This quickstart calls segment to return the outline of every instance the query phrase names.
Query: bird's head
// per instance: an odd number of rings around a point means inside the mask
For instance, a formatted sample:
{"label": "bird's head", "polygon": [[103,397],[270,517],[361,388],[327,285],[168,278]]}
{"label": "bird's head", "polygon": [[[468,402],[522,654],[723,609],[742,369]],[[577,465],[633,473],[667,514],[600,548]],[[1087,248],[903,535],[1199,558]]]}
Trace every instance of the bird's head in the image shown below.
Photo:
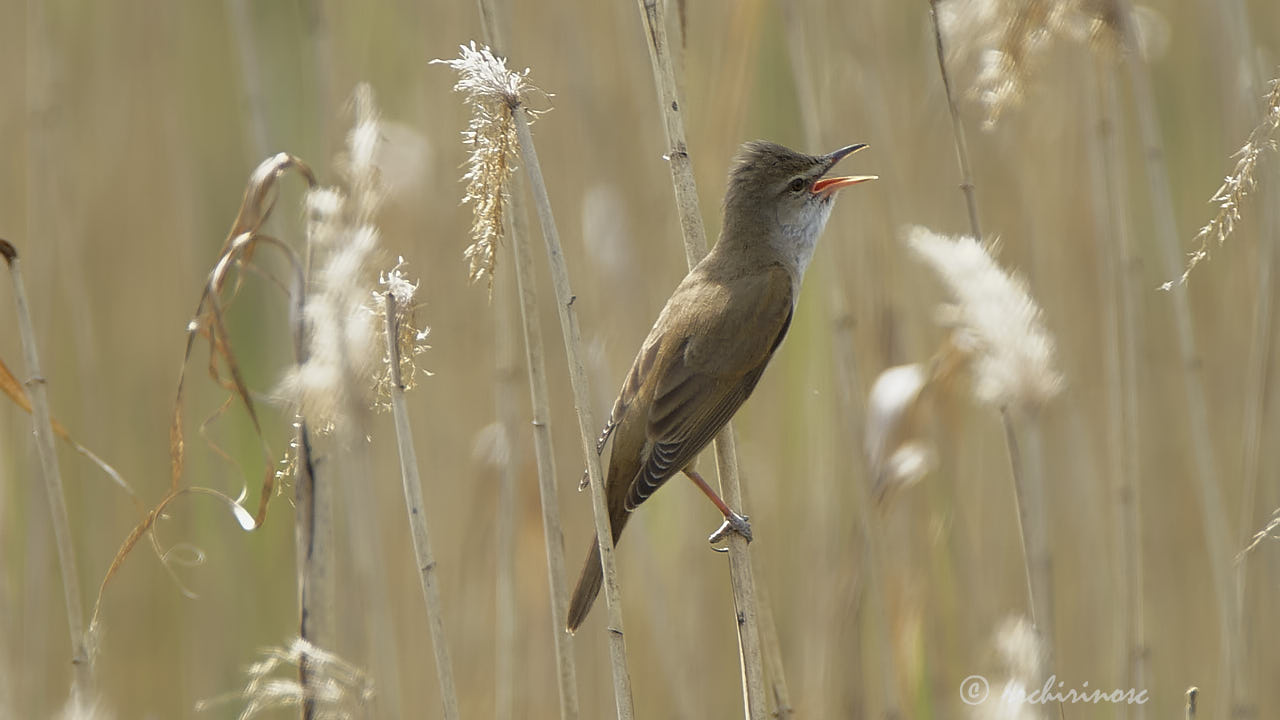
{"label": "bird's head", "polygon": [[860,176],[825,177],[839,160],[864,148],[865,144],[850,145],[824,155],[811,156],[767,141],[754,141],[744,144],[731,171],[725,201],[725,232],[751,239],[763,239],[785,255],[794,258],[801,273],[810,258],[817,239],[830,214],[836,193],[842,188],[878,178],[872,175]]}

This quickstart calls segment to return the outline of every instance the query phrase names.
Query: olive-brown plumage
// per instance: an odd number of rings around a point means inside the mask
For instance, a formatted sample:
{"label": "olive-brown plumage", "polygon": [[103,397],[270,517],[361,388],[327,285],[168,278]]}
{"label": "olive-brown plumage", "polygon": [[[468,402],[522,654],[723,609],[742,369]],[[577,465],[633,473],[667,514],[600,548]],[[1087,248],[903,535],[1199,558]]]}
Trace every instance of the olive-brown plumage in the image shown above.
{"label": "olive-brown plumage", "polygon": [[[769,142],[745,144],[730,175],[722,235],[709,254],[688,273],[665,305],[630,369],[598,444],[599,452],[610,439],[613,443],[605,484],[613,538],[616,543],[631,513],[672,476],[691,464],[751,394],[790,323],[803,274],[830,211],[835,190],[873,177],[821,178],[838,160],[864,146],[851,146],[823,156],[809,156]],[[571,632],[581,624],[599,591],[602,578],[598,544],[594,540],[570,604],[567,626]]]}

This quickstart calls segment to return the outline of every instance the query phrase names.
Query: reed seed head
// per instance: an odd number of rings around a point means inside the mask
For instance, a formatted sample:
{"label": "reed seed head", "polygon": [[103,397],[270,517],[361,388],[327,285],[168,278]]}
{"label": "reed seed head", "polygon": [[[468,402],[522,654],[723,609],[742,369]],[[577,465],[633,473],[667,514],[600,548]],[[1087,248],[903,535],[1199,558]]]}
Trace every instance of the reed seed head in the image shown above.
{"label": "reed seed head", "polygon": [[1016,407],[1029,410],[1041,406],[1062,391],[1063,379],[1053,367],[1054,341],[1043,324],[1042,311],[1031,296],[1023,279],[1002,270],[982,244],[967,236],[951,238],[921,227],[907,229],[907,241],[914,252],[937,274],[954,298],[956,304],[947,308],[943,323],[953,328],[952,343],[970,356],[975,396],[980,402],[999,408]]}
{"label": "reed seed head", "polygon": [[[375,326],[386,329],[387,325],[385,294],[390,293],[395,300],[395,313],[394,324],[398,349],[400,382],[403,390],[407,391],[416,386],[416,378],[420,373],[429,377],[433,374],[418,365],[417,358],[431,348],[426,342],[431,329],[425,325],[419,329],[416,317],[415,296],[419,286],[419,282],[410,282],[402,271],[407,262],[400,256],[395,266],[379,276],[379,289],[372,292],[371,306]],[[375,376],[375,408],[379,410],[390,410],[394,378],[390,365],[391,359],[388,353],[384,352],[379,370]]]}
{"label": "reed seed head", "polygon": [[494,56],[488,47],[479,48],[473,43],[460,46],[460,57],[450,60],[436,59],[431,62],[447,65],[460,74],[454,90],[463,94],[473,113],[467,130],[463,134],[464,144],[470,148],[464,179],[467,185],[462,202],[473,205],[472,242],[463,253],[469,264],[468,274],[471,281],[487,280],[491,292],[496,262],[496,247],[504,231],[504,215],[509,196],[508,185],[513,172],[518,140],[512,113],[523,106],[530,93],[539,91],[528,80],[529,69],[519,72],[508,70],[505,59]]}
{"label": "reed seed head", "polygon": [[947,45],[949,64],[972,66],[973,79],[970,93],[985,110],[984,129],[993,129],[1005,112],[1020,105],[1051,48],[1062,40],[1117,44],[1119,10],[1114,0],[944,0],[938,3],[938,22]]}
{"label": "reed seed head", "polygon": [[[1216,214],[1200,229],[1195,238],[1200,245],[1189,255],[1187,265],[1179,280],[1179,284],[1185,284],[1194,268],[1202,261],[1209,258],[1211,245],[1222,246],[1241,218],[1241,208],[1245,199],[1256,186],[1256,174],[1259,163],[1266,151],[1274,151],[1276,147],[1275,133],[1280,126],[1280,77],[1268,82],[1268,92],[1265,98],[1263,119],[1251,132],[1245,143],[1233,156],[1237,158],[1237,164],[1209,201],[1218,207]],[[1172,282],[1166,282],[1160,289],[1167,290],[1172,289]]]}

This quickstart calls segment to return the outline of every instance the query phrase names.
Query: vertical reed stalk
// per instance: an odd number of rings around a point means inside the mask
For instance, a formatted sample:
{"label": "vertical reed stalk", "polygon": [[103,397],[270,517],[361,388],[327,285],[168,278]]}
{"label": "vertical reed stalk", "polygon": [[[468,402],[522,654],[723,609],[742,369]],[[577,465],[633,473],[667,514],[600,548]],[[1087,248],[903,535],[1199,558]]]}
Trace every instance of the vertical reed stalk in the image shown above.
{"label": "vertical reed stalk", "polygon": [[389,291],[384,294],[386,309],[386,327],[385,331],[391,378],[391,398],[406,505],[432,639],[438,680],[440,686],[445,720],[458,720],[458,703],[443,616],[442,605],[436,575],[436,564],[431,550],[420,478],[402,381],[396,302],[394,294]]}
{"label": "vertical reed stalk", "polygon": [[[547,380],[543,334],[538,317],[539,299],[533,276],[534,269],[525,214],[518,194],[513,191],[510,212],[510,236],[525,347],[532,408],[532,430],[538,477],[549,585],[551,626],[555,647],[562,720],[577,720],[579,712],[576,666],[570,635],[564,625],[568,610],[568,580],[566,575],[550,418],[550,396]],[[517,183],[512,190],[521,189]]]}
{"label": "vertical reed stalk", "polygon": [[[1034,417],[1023,413],[1016,421],[1023,431],[1028,453],[1020,454],[1014,420],[1008,407],[1000,412],[1006,438],[1006,447],[1010,460],[1029,597],[1029,606],[1047,658],[1046,666],[1052,673],[1054,666],[1054,633],[1052,609],[1051,556],[1048,540],[1044,477],[1039,424]],[[930,16],[933,27],[939,68],[951,118],[958,163],[962,178],[961,187],[966,203],[972,233],[975,241],[982,242],[975,192],[965,136],[948,74],[942,36],[937,14],[938,0],[930,0]],[[1063,713],[1062,704],[1058,703],[1059,715]]]}
{"label": "vertical reed stalk", "polygon": [[[885,532],[879,516],[869,510],[874,504],[870,475],[861,471],[857,485],[859,509],[858,519],[863,538],[864,562],[861,574],[867,578],[864,595],[868,600],[870,620],[863,625],[872,629],[874,650],[878,655],[886,718],[899,716],[898,686],[892,648],[885,628],[889,627],[883,593],[883,559],[881,547]],[[860,409],[866,404],[861,395],[853,344],[852,320],[840,293],[833,311],[832,353],[838,391],[837,407],[842,429],[858,440],[850,457],[851,468],[865,468],[865,453],[860,440],[865,436]],[[794,0],[785,0],[782,9],[793,82],[796,87],[806,145],[811,149],[820,146],[820,122],[817,96],[812,81],[813,75],[800,11],[804,4]],[[767,592],[762,590],[762,631],[765,637],[766,658],[771,674],[782,672],[781,661],[773,658],[776,649],[776,632],[771,611],[767,607]],[[829,610],[824,622],[835,624],[847,606],[832,599],[828,603]],[[790,717],[790,701],[785,696],[777,698],[779,719]],[[775,677],[771,682],[776,694],[779,686],[786,692],[785,677]],[[784,699],[788,714],[783,715]]]}
{"label": "vertical reed stalk", "polygon": [[230,28],[235,44],[240,66],[240,74],[243,84],[245,110],[247,114],[251,157],[260,158],[269,156],[265,93],[262,84],[263,73],[253,34],[253,25],[249,16],[248,0],[227,0]]}
{"label": "vertical reed stalk", "polygon": [[[340,526],[345,536],[344,542],[350,554],[353,580],[361,590],[357,606],[369,615],[366,625],[355,633],[355,638],[372,656],[372,669],[378,682],[378,693],[372,700],[379,716],[403,717],[401,677],[397,639],[403,636],[397,631],[395,614],[389,592],[388,568],[384,560],[388,555],[378,519],[377,494],[361,483],[348,481],[339,484],[343,497],[340,503],[346,522]],[[339,477],[352,478],[371,477],[373,465],[370,444],[356,441],[348,444],[342,457],[336,459],[335,466],[340,467]],[[353,428],[368,427],[367,408],[354,408]],[[335,639],[337,646],[353,640],[348,626],[343,629],[347,636]],[[354,437],[364,437],[362,430],[355,430]]]}
{"label": "vertical reed stalk", "polygon": [[[298,412],[295,441],[297,452],[295,487],[295,561],[297,565],[300,639],[315,648],[332,649],[335,632],[333,621],[335,602],[335,591],[331,565],[334,553],[333,508],[334,489],[327,478],[317,478],[318,464],[314,455],[309,425],[304,413]],[[301,368],[310,355],[306,315],[307,287],[314,270],[315,224],[308,222],[302,273],[292,289],[290,318],[295,366]],[[316,700],[323,680],[323,669],[312,667],[312,653],[304,652],[298,656],[299,683],[304,691],[301,712],[302,720],[316,720],[319,708]]]}
{"label": "vertical reed stalk", "polygon": [[631,720],[634,716],[629,675],[626,660],[620,596],[617,579],[612,538],[600,458],[596,452],[594,434],[597,428],[591,408],[591,395],[583,361],[580,333],[568,273],[548,195],[523,106],[512,107],[524,169],[528,176],[548,255],[579,425],[579,433],[592,490],[595,525],[598,537],[603,574],[603,588],[607,605],[611,663],[618,720]]}
{"label": "vertical reed stalk", "polygon": [[[578,720],[579,706],[575,658],[570,635],[563,624],[568,611],[568,581],[565,568],[563,541],[556,484],[556,471],[550,423],[550,402],[547,381],[542,330],[538,317],[539,304],[528,232],[522,181],[518,174],[512,176],[510,198],[507,208],[508,236],[512,246],[513,264],[531,399],[533,436],[546,552],[551,628],[554,644],[561,715],[561,720]],[[505,16],[500,16],[493,0],[477,0],[484,34],[491,48],[499,54],[506,51]],[[508,345],[510,332],[509,307],[500,307],[498,328],[500,348]],[[502,698],[499,693],[497,716],[502,719]],[[511,359],[511,379],[514,384],[515,360]],[[500,422],[506,423],[505,412],[500,412]],[[514,496],[514,483],[508,491]],[[515,652],[513,646],[505,652]]]}
{"label": "vertical reed stalk", "polygon": [[[1124,597],[1119,636],[1123,659],[1124,687],[1146,688],[1143,571],[1141,537],[1141,478],[1138,389],[1135,304],[1138,289],[1133,274],[1133,249],[1127,214],[1128,190],[1120,160],[1124,155],[1119,139],[1116,86],[1110,70],[1113,59],[1095,56],[1087,74],[1087,98],[1093,109],[1096,137],[1089,145],[1093,173],[1095,229],[1098,255],[1103,265],[1103,282],[1105,365],[1110,467],[1116,526],[1122,552],[1119,568]],[[1137,720],[1145,717],[1145,705],[1138,704],[1129,709]]]}
{"label": "vertical reed stalk", "polygon": [[981,232],[966,138],[956,102],[954,97],[945,59],[944,45],[937,15],[937,5],[939,0],[930,0],[930,15],[933,28],[939,69],[945,93],[952,125],[954,141],[961,178],[960,188],[963,192],[972,232],[975,239],[981,243],[983,236]]}
{"label": "vertical reed stalk", "polygon": [[[331,563],[333,543],[332,534],[332,491],[327,481],[317,480],[315,462],[307,422],[303,420],[298,423],[298,470],[295,482],[295,503],[297,515],[295,537],[299,579],[299,637],[315,647],[330,646],[333,638],[332,609],[334,604]],[[302,710],[303,720],[312,720],[317,717],[317,697],[323,671],[312,670],[310,655],[305,653],[299,658],[299,681],[304,691]]]}
{"label": "vertical reed stalk", "polygon": [[[334,632],[333,618],[334,590],[331,565],[334,551],[333,524],[333,489],[327,479],[319,479],[307,419],[300,415],[296,425],[297,471],[295,482],[295,549],[298,577],[299,619],[299,637],[312,646],[322,648],[332,647]],[[304,311],[306,294],[305,283],[311,269],[311,244],[309,241],[303,278],[295,289],[291,314],[296,366],[302,367],[308,356]],[[312,668],[311,653],[302,653],[299,658],[299,681],[304,694],[301,710],[303,720],[313,720],[318,714],[317,699],[324,672]]]}
{"label": "vertical reed stalk", "polygon": [[[690,269],[707,253],[707,246],[679,103],[677,85],[667,39],[664,0],[639,0],[639,8],[646,36],[668,143],[667,158],[670,166],[688,265]],[[729,534],[730,568],[742,668],[745,711],[750,720],[763,720],[767,713],[763,661],[753,572],[746,539],[736,534]],[[729,506],[741,512],[743,508],[732,425],[727,424],[714,441],[722,497]]]}
{"label": "vertical reed stalk", "polygon": [[[496,555],[494,699],[494,720],[511,720],[515,717],[517,630],[516,533],[518,488],[517,479],[519,464],[515,450],[518,434],[519,361],[516,356],[515,317],[517,298],[507,278],[495,284],[495,407],[500,447],[507,448],[507,460],[499,463],[498,472]],[[553,632],[562,630],[553,624]]]}
{"label": "vertical reed stalk", "polygon": [[[1273,163],[1268,163],[1261,182],[1263,199],[1259,204],[1260,228],[1256,235],[1258,242],[1256,300],[1254,308],[1254,322],[1246,371],[1247,382],[1243,405],[1242,460],[1242,487],[1239,512],[1239,529],[1254,527],[1257,492],[1261,468],[1267,390],[1274,375],[1273,347],[1276,300],[1275,276],[1280,270],[1280,253],[1276,252],[1277,236],[1280,230],[1280,174]],[[1212,7],[1221,10],[1225,35],[1223,46],[1255,54],[1255,48],[1246,9],[1240,0],[1228,0]],[[1229,65],[1243,73],[1245,78],[1241,107],[1250,109],[1266,91],[1264,76],[1253,61]],[[1242,633],[1246,622],[1244,604],[1247,582],[1247,564],[1238,560],[1235,564],[1235,606],[1238,632]],[[1241,700],[1247,699],[1248,687],[1240,687]],[[1246,648],[1241,644],[1239,659],[1244,664]],[[1246,674],[1238,671],[1239,683],[1243,684]]]}
{"label": "vertical reed stalk", "polygon": [[[860,573],[867,579],[863,595],[867,600],[870,619],[861,626],[871,628],[873,651],[879,658],[879,672],[883,695],[884,717],[895,718],[900,716],[901,705],[896,664],[888,630],[890,626],[884,592],[884,548],[885,529],[881,516],[872,510],[875,506],[873,480],[869,472],[859,472],[860,482],[856,483],[858,506],[858,522],[862,533],[863,559],[864,566]],[[862,440],[866,437],[864,417],[857,409],[866,407],[866,399],[862,395],[858,378],[853,339],[853,326],[846,309],[837,310],[833,346],[833,358],[839,395],[838,409],[844,430],[857,440],[853,445],[857,448],[849,457],[850,467],[865,468],[867,454]]]}
{"label": "vertical reed stalk", "polygon": [[774,621],[771,601],[767,586],[760,586],[757,597],[760,609],[761,625],[761,640],[763,648],[763,659],[768,680],[768,688],[774,709],[771,716],[777,720],[792,720],[796,714],[790,698],[790,694],[785,675],[779,635]]}
{"label": "vertical reed stalk", "polygon": [[[517,624],[516,569],[516,504],[518,495],[515,446],[518,435],[516,398],[518,393],[518,364],[515,333],[515,303],[520,300],[518,283],[514,295],[508,282],[495,282],[495,407],[501,446],[507,448],[507,461],[500,463],[497,505],[495,617],[494,720],[511,720],[515,717]],[[491,0],[477,0],[484,40],[496,54],[503,54],[506,48],[504,27]],[[560,625],[553,601],[552,621],[557,667],[562,669],[567,654],[569,664],[573,663],[566,632]],[[518,179],[513,176],[510,180],[512,189],[505,220],[509,235],[514,235],[512,216],[523,213],[523,199]],[[568,694],[562,684],[567,675],[559,671],[562,720],[567,710],[564,698],[571,693],[576,704],[576,689],[571,687]],[[557,591],[552,582],[553,600]],[[567,678],[574,679],[573,668]]]}
{"label": "vertical reed stalk", "polygon": [[[1013,410],[1006,408],[1001,413],[1018,511],[1018,523],[1026,569],[1028,596],[1032,622],[1044,637],[1052,636],[1051,561],[1047,539],[1047,518],[1042,490],[1044,479],[1034,477],[1043,467],[1040,431],[1036,417],[1024,414],[1015,419]],[[1052,668],[1052,645],[1046,641],[1045,646],[1050,659],[1048,666]],[[1021,428],[1024,442],[1019,444],[1017,428]]]}
{"label": "vertical reed stalk", "polygon": [[91,699],[93,678],[93,660],[87,641],[70,524],[54,441],[46,378],[42,374],[35,333],[31,320],[29,306],[16,249],[8,241],[0,240],[0,253],[7,262],[11,275],[23,354],[29,377],[26,384],[32,410],[33,429],[50,511],[50,523],[53,531],[62,581],[67,624],[70,638],[72,671],[71,707],[80,707]]}
{"label": "vertical reed stalk", "polygon": [[[1193,467],[1193,478],[1198,489],[1210,571],[1218,612],[1218,626],[1221,648],[1220,687],[1232,686],[1232,691],[1219,694],[1217,716],[1226,717],[1227,707],[1239,704],[1237,674],[1241,668],[1233,580],[1229,570],[1233,557],[1224,502],[1217,477],[1219,469],[1212,444],[1202,363],[1196,344],[1195,332],[1186,287],[1177,287],[1169,292],[1182,369],[1181,378],[1186,399]],[[1141,139],[1156,236],[1154,240],[1165,276],[1175,278],[1181,274],[1182,257],[1162,139],[1148,67],[1137,45],[1130,2],[1117,0],[1131,86]]]}

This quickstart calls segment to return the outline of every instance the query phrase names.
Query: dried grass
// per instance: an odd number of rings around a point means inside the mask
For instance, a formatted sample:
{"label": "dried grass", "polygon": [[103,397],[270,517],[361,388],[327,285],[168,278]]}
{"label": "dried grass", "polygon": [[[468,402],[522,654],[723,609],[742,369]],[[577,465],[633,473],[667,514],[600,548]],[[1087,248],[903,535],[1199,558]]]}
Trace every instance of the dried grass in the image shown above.
{"label": "dried grass", "polygon": [[[1202,261],[1209,258],[1211,246],[1221,247],[1234,230],[1237,222],[1241,220],[1241,209],[1245,200],[1256,186],[1256,175],[1259,164],[1265,153],[1276,149],[1275,133],[1280,127],[1280,77],[1269,81],[1267,94],[1264,101],[1264,118],[1251,132],[1245,143],[1232,157],[1239,158],[1231,174],[1227,176],[1209,202],[1217,206],[1217,212],[1198,232],[1195,238],[1199,246],[1190,253],[1186,267],[1179,280],[1179,284],[1185,284],[1194,268]],[[1172,282],[1166,282],[1161,289],[1171,290]]]}

